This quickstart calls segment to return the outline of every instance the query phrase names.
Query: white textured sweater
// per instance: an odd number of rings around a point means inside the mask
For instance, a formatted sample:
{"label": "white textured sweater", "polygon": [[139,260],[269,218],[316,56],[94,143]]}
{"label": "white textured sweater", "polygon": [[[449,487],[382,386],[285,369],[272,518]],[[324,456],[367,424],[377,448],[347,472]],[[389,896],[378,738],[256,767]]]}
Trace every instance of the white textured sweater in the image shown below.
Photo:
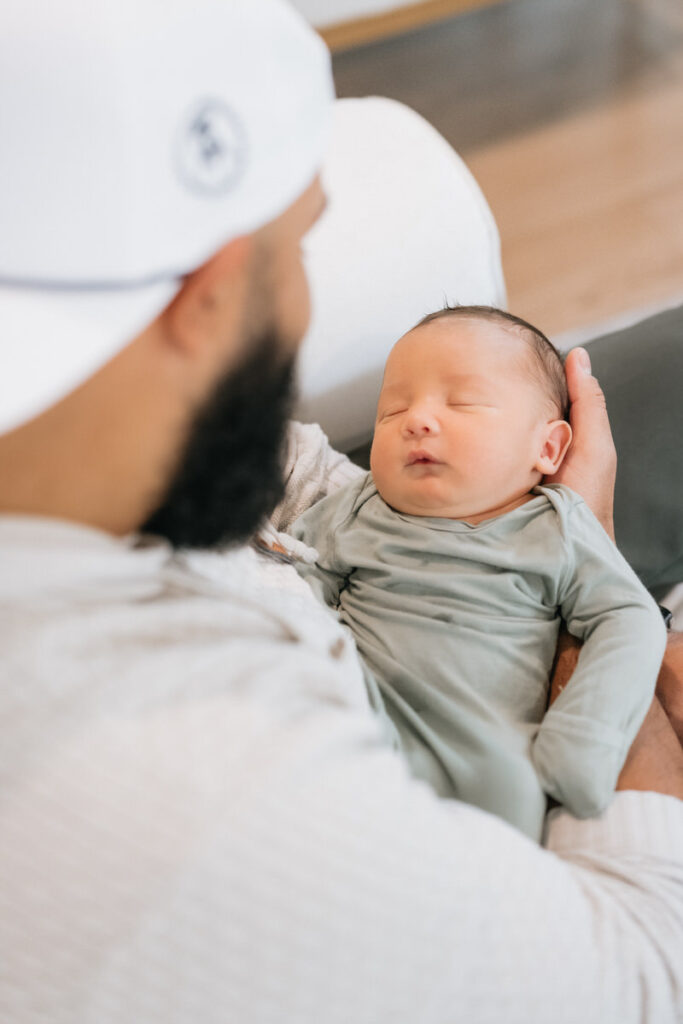
{"label": "white textured sweater", "polygon": [[[143,549],[71,523],[4,517],[0,528],[0,1021],[10,1024],[439,1024],[462,1021],[472,1024],[675,1024],[683,1012],[683,803],[667,796],[621,793],[599,820],[581,821],[554,811],[543,850],[495,817],[456,802],[439,800],[425,785],[412,781],[399,757],[386,747],[366,700],[360,668],[348,637],[292,570],[250,550],[174,558],[162,544]],[[326,460],[320,435],[308,434]]]}

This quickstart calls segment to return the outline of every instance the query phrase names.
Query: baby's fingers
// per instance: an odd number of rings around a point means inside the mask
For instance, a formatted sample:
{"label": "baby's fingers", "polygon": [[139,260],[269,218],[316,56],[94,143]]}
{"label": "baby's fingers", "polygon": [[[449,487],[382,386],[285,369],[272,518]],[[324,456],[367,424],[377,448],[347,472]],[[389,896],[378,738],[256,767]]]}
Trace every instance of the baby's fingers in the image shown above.
{"label": "baby's fingers", "polygon": [[613,502],[617,460],[603,392],[596,378],[592,376],[588,352],[581,347],[571,351],[566,358],[565,367],[570,400],[570,421],[573,432],[573,441],[566,458],[557,474],[546,482],[565,484],[580,494],[607,531],[613,537]]}

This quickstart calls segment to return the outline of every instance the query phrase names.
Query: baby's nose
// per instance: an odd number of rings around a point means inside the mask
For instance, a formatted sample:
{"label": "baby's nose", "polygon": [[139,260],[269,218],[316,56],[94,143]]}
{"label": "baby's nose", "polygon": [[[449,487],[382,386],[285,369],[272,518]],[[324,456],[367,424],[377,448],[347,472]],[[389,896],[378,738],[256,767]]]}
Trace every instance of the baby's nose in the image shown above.
{"label": "baby's nose", "polygon": [[409,409],[404,418],[403,428],[406,435],[411,436],[430,435],[438,432],[439,426],[437,418],[429,407],[423,406]]}

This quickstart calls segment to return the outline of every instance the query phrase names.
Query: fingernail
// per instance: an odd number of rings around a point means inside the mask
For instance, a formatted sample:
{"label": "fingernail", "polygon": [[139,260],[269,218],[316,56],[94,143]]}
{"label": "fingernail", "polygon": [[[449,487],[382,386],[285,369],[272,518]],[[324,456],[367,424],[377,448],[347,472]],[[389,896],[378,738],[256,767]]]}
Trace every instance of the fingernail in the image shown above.
{"label": "fingernail", "polygon": [[591,374],[591,361],[588,352],[583,348],[577,348],[578,356],[578,362],[580,367],[585,374]]}

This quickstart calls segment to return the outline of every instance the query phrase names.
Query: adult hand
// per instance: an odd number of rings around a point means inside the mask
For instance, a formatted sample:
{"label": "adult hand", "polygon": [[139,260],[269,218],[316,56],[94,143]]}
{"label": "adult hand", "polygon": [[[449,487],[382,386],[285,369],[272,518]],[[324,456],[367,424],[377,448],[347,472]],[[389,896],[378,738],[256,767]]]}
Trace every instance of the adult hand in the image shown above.
{"label": "adult hand", "polygon": [[636,790],[661,793],[683,799],[683,749],[671,721],[656,695],[645,719],[629,751],[617,783],[617,790]]}
{"label": "adult hand", "polygon": [[551,674],[551,683],[549,699],[549,705],[553,703],[568,684],[577,664],[582,645],[580,641],[568,633],[563,623],[559,634],[556,652]]}
{"label": "adult hand", "polygon": [[545,483],[557,483],[564,484],[580,494],[613,540],[614,538],[613,505],[617,458],[608,418],[604,395],[597,380],[591,374],[590,357],[584,348],[575,348],[567,355],[565,367],[570,400],[570,422],[573,433],[572,444],[557,474],[545,479]]}

